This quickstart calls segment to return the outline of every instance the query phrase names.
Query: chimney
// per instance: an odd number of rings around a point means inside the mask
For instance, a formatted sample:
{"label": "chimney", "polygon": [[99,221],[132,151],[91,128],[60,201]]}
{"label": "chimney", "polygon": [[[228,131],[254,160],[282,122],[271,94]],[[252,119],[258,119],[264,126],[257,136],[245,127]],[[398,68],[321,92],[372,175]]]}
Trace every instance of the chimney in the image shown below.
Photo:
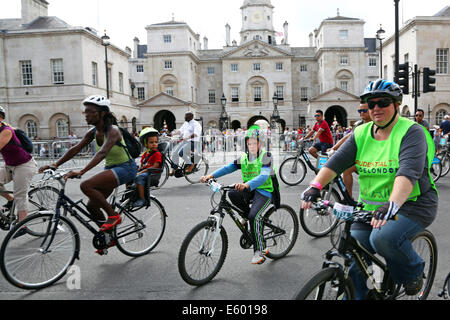
{"label": "chimney", "polygon": [[314,36],[312,32],[309,34],[309,45],[310,47],[314,47]]}
{"label": "chimney", "polygon": [[21,0],[21,6],[22,24],[27,24],[31,22],[37,18],[43,16],[48,16],[48,7],[49,3],[47,1],[43,0]]}
{"label": "chimney", "polygon": [[206,36],[203,38],[204,46],[204,50],[208,50],[208,38]]}
{"label": "chimney", "polygon": [[286,20],[283,26],[284,28],[284,36],[285,34],[284,40],[286,41],[284,41],[287,46],[289,42],[288,41],[288,26],[289,26],[287,21]]}
{"label": "chimney", "polygon": [[230,46],[230,38],[231,28],[229,24],[227,23],[225,27],[226,29],[226,46]]}
{"label": "chimney", "polygon": [[138,48],[140,41],[136,36],[134,39],[134,46],[133,57],[134,59],[138,58]]}

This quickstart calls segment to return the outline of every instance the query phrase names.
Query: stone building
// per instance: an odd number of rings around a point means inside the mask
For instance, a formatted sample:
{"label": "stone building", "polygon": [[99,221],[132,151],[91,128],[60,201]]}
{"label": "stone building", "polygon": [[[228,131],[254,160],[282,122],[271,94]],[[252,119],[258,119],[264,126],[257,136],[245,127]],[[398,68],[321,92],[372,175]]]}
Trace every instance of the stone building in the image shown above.
{"label": "stone building", "polygon": [[138,105],[141,109],[141,121],[143,125],[153,125],[159,129],[165,122],[171,127],[179,127],[182,123],[185,110],[194,110],[197,117],[202,119],[205,128],[218,127],[222,110],[221,97],[225,95],[227,102],[225,110],[230,119],[232,128],[247,127],[259,119],[269,120],[275,107],[271,99],[276,92],[279,99],[278,107],[282,126],[302,126],[313,123],[315,110],[321,109],[329,122],[336,120],[346,127],[358,119],[359,96],[368,82],[378,78],[379,69],[375,38],[364,39],[364,20],[344,17],[338,13],[336,17],[326,19],[309,36],[310,47],[291,47],[289,43],[289,23],[284,22],[281,42],[273,23],[274,7],[270,0],[245,0],[241,6],[242,22],[239,43],[235,40],[231,41],[231,26],[225,25],[226,43],[222,49],[209,49],[207,36],[201,38],[186,23],[173,20],[147,26],[147,45],[141,45],[139,39],[135,39],[134,54],[130,62],[132,85],[136,87],[135,96],[140,101]]}
{"label": "stone building", "polygon": [[[85,97],[94,94],[106,95],[106,75],[105,48],[102,44],[101,35],[91,28],[72,27],[57,17],[48,16],[48,2],[44,0],[22,0],[22,17],[17,19],[0,19],[0,105],[5,106],[7,114],[6,121],[25,130],[31,138],[49,139],[53,137],[64,138],[72,131],[78,136],[82,136],[86,130],[86,124],[82,111],[81,103]],[[129,61],[131,50],[125,51],[111,44],[107,48],[108,54],[112,108],[117,117],[126,126],[131,126],[132,120],[136,123],[139,116],[139,108],[133,105],[129,80]]]}

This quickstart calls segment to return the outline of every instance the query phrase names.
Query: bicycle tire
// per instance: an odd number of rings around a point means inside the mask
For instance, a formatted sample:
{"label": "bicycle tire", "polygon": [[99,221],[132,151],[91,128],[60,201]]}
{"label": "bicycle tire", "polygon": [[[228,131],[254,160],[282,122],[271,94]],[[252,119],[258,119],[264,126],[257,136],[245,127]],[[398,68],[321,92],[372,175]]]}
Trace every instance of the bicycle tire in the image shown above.
{"label": "bicycle tire", "polygon": [[[295,210],[290,207],[290,206],[282,204],[279,209],[271,207],[264,217],[264,224],[263,231],[266,247],[269,248],[268,258],[275,260],[282,258],[288,254],[292,249],[297,241],[299,230],[299,222]],[[281,234],[273,238],[274,232],[278,232],[272,227],[269,224],[283,230],[284,234]]]}
{"label": "bicycle tire", "polygon": [[[437,268],[438,258],[438,252],[436,240],[433,234],[429,230],[424,230],[415,235],[411,240],[411,242],[415,250],[421,257],[425,261],[424,278],[424,283],[421,291],[417,295],[413,296],[406,296],[402,291],[401,286],[397,286],[397,289],[395,294],[396,298],[394,299],[405,298],[411,300],[426,300],[432,288]],[[427,246],[430,254],[425,257],[417,251],[424,251],[424,246]],[[418,243],[419,239],[424,239],[425,241],[424,245]]]}
{"label": "bicycle tire", "polygon": [[[353,282],[350,278],[345,278],[343,271],[334,267],[329,267],[321,270],[310,279],[296,294],[293,299],[298,300],[354,300],[355,296],[355,290]],[[324,295],[327,285],[330,285],[330,293],[336,294],[340,293],[340,295],[333,299],[328,294]],[[314,298],[310,295],[315,291]],[[343,281],[340,279],[346,279]]]}
{"label": "bicycle tire", "polygon": [[32,208],[28,210],[29,212],[43,210],[55,210],[57,201],[59,196],[59,189],[55,187],[51,186],[42,186],[31,189],[28,193],[29,201],[32,205],[36,207],[35,209]]}
{"label": "bicycle tire", "polygon": [[441,177],[443,177],[447,175],[450,170],[450,160],[449,156],[447,152],[442,152],[437,155],[437,156],[441,161],[442,170],[440,176]]}
{"label": "bicycle tire", "polygon": [[437,162],[439,163],[432,164],[432,167],[430,171],[434,182],[437,182],[441,176],[442,170],[442,164],[441,162]]}
{"label": "bicycle tire", "polygon": [[[305,178],[307,171],[307,169],[305,163],[299,158],[295,157],[292,157],[285,159],[282,163],[279,169],[279,175],[281,180],[287,185],[291,186],[295,186],[301,183]],[[297,170],[301,169],[300,170],[301,174],[300,172],[299,178],[294,179],[292,180],[288,180],[289,173],[291,172],[291,168],[293,168],[295,164],[295,161],[297,161]]]}
{"label": "bicycle tire", "polygon": [[[164,208],[160,202],[155,198],[151,196],[150,200],[150,204],[149,208],[143,207],[133,211],[130,215],[123,211],[128,209],[122,209],[121,214],[123,218],[122,223],[114,228],[114,238],[117,239],[116,244],[119,251],[128,256],[135,257],[139,257],[150,253],[160,242],[164,234],[166,225],[166,213]],[[154,236],[153,234],[153,230],[157,230]]]}
{"label": "bicycle tire", "polygon": [[[192,184],[196,184],[200,183],[200,180],[202,176],[206,176],[208,174],[209,168],[209,164],[206,158],[205,159],[203,155],[202,156],[199,161],[196,165],[191,173],[186,173],[186,166],[184,166],[183,173],[185,178],[188,182]],[[199,175],[195,174],[199,172]]]}
{"label": "bicycle tire", "polygon": [[48,287],[61,279],[67,272],[70,267],[79,256],[80,244],[80,238],[77,229],[70,220],[62,216],[60,217],[56,233],[49,250],[45,253],[44,249],[50,239],[50,234],[43,245],[43,238],[34,236],[30,237],[28,233],[14,239],[14,235],[23,227],[31,225],[36,229],[40,223],[42,232],[45,230],[53,230],[53,225],[50,229],[49,224],[55,223],[52,220],[54,215],[50,213],[39,213],[28,217],[21,222],[14,226],[12,230],[8,233],[3,242],[0,251],[0,268],[3,275],[9,283],[21,289],[36,290]]}
{"label": "bicycle tire", "polygon": [[170,172],[170,168],[167,162],[168,161],[164,161],[163,168],[163,170],[161,174],[160,181],[158,187],[151,187],[151,190],[158,190],[162,188],[166,183],[169,177]]}
{"label": "bicycle tire", "polygon": [[[327,209],[326,213],[322,214],[323,213],[318,214],[316,210],[310,209],[305,209],[307,210],[301,208],[299,213],[300,221],[301,225],[303,229],[308,235],[318,238],[324,237],[334,230],[339,222],[339,220],[332,212],[332,208]],[[326,193],[327,191],[325,187],[322,191],[322,200],[331,200],[332,203],[341,203],[341,199],[339,194],[334,187],[330,193]],[[314,224],[320,227],[316,229],[313,229],[313,224],[309,222],[310,217]]]}
{"label": "bicycle tire", "polygon": [[[217,258],[208,255],[210,248],[203,249],[201,244],[205,242],[209,245],[214,235],[216,222],[211,220],[207,220],[194,227],[188,234],[181,245],[178,257],[178,267],[180,275],[185,282],[193,286],[201,286],[209,282],[218,274],[224,263],[227,254],[228,246],[228,237],[224,228],[222,226],[220,231],[221,247],[217,246],[218,238],[216,241],[216,248],[220,248],[220,253]],[[188,258],[187,256],[191,250],[193,254],[193,258]],[[211,272],[205,270],[210,266],[212,266]],[[205,275],[199,274],[203,271],[206,271]],[[201,234],[202,231],[206,232],[205,234]],[[191,248],[191,243],[195,247]],[[207,262],[213,262],[210,264]],[[193,269],[197,266],[197,269]]]}

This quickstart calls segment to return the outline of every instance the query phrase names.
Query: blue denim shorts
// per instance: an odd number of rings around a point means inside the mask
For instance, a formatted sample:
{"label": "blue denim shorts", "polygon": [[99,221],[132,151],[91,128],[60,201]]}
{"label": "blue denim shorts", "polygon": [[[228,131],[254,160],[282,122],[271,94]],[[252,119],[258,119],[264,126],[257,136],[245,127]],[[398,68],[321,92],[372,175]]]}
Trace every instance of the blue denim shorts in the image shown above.
{"label": "blue denim shorts", "polygon": [[118,186],[131,182],[133,182],[137,174],[138,168],[134,160],[130,160],[130,161],[117,165],[105,167],[105,170],[111,170],[114,174],[118,183]]}

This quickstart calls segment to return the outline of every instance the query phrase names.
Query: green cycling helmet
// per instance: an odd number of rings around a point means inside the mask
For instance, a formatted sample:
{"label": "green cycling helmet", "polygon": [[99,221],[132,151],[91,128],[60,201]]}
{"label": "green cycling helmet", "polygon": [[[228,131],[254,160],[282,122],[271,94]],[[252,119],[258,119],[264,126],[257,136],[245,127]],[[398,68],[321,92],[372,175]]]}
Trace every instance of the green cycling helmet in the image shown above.
{"label": "green cycling helmet", "polygon": [[152,128],[145,128],[142,130],[141,131],[139,135],[139,138],[141,142],[145,147],[146,145],[146,141],[148,137],[154,136],[158,137],[159,136],[159,132],[156,129]]}
{"label": "green cycling helmet", "polygon": [[246,140],[250,139],[251,138],[255,139],[259,141],[260,137],[260,132],[261,128],[259,126],[255,125],[254,125],[249,128],[246,136]]}

